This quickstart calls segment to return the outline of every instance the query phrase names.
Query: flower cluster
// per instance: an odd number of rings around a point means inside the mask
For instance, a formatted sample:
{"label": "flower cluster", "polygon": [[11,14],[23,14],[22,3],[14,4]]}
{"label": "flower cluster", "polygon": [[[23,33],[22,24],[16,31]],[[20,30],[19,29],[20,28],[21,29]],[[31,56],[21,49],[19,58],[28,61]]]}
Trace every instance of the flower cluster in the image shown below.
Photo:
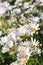
{"label": "flower cluster", "polygon": [[[8,53],[10,54],[8,55],[13,54],[17,52],[17,60],[16,61],[11,63],[10,65],[26,65],[27,62],[30,57],[36,54],[40,54],[41,53],[41,49],[39,49],[39,46],[38,48],[40,42],[33,38],[34,34],[38,34],[38,30],[40,30],[39,26],[41,26],[39,24],[41,19],[43,22],[43,13],[40,13],[39,9],[36,8],[39,6],[43,6],[43,0],[38,1],[40,0],[35,0],[35,1],[32,5],[33,0],[28,1],[30,2],[23,0],[16,0],[14,3],[14,5],[10,5],[12,4],[8,3],[12,1],[13,0],[8,0],[10,1],[8,2],[9,1],[1,1],[0,4],[0,39],[1,53],[3,54]],[[33,14],[38,14],[36,16]]]}

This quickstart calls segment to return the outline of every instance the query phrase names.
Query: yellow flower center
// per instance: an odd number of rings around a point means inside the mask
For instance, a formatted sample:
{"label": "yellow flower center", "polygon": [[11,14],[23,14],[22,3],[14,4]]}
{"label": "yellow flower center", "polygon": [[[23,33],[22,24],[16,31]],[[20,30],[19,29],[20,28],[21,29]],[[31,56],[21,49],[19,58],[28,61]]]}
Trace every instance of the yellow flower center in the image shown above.
{"label": "yellow flower center", "polygon": [[14,29],[11,29],[10,32],[14,32]]}
{"label": "yellow flower center", "polygon": [[28,23],[28,21],[26,20],[22,22],[24,23],[22,24],[27,25]]}
{"label": "yellow flower center", "polygon": [[32,35],[28,33],[27,36],[31,36]]}
{"label": "yellow flower center", "polygon": [[39,4],[40,6],[43,5],[43,3],[41,1]]}
{"label": "yellow flower center", "polygon": [[34,46],[32,43],[31,48],[35,48],[35,44]]}
{"label": "yellow flower center", "polygon": [[25,64],[26,62],[27,64],[27,60],[25,59],[21,61],[21,62]]}
{"label": "yellow flower center", "polygon": [[29,56],[25,54],[24,57],[25,58],[27,58]]}
{"label": "yellow flower center", "polygon": [[32,31],[33,32],[37,29],[33,28],[31,29]]}
{"label": "yellow flower center", "polygon": [[24,52],[23,48],[22,50],[20,50],[21,53],[25,53]]}
{"label": "yellow flower center", "polygon": [[23,36],[24,35],[23,31],[21,34],[20,32],[20,36]]}
{"label": "yellow flower center", "polygon": [[3,5],[3,9],[4,7],[5,9],[9,7],[5,5]]}
{"label": "yellow flower center", "polygon": [[29,14],[32,12],[29,10],[28,9],[26,13]]}
{"label": "yellow flower center", "polygon": [[21,45],[25,47],[26,47],[26,44]]}

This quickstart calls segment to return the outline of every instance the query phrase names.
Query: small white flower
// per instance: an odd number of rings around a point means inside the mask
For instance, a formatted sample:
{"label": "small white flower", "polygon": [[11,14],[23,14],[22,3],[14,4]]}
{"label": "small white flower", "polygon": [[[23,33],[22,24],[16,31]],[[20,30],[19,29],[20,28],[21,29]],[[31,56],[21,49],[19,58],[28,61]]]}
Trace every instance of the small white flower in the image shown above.
{"label": "small white flower", "polygon": [[32,50],[33,55],[39,54],[40,56],[41,51],[42,50],[36,47],[34,50]]}
{"label": "small white flower", "polygon": [[5,15],[5,12],[8,10],[9,4],[6,0],[6,2],[0,3],[0,15],[1,17],[4,13]]}
{"label": "small white flower", "polygon": [[33,40],[33,38],[31,38],[31,43],[30,47],[33,48],[37,47],[39,45],[39,41],[36,41],[36,39]]}
{"label": "small white flower", "polygon": [[43,0],[36,0],[36,4],[39,6],[43,6]]}
{"label": "small white flower", "polygon": [[13,10],[13,14],[16,15],[16,14],[20,14],[21,12],[20,8],[17,8]]}
{"label": "small white flower", "polygon": [[2,42],[1,45],[4,45],[7,41],[7,36],[3,37],[1,39]]}
{"label": "small white flower", "polygon": [[25,35],[27,30],[25,26],[20,26],[19,31],[20,33],[19,34],[20,36]]}
{"label": "small white flower", "polygon": [[24,6],[24,9],[26,9],[30,7],[28,2],[25,2],[23,6]]}
{"label": "small white flower", "polygon": [[16,0],[16,2],[22,2],[24,0]]}
{"label": "small white flower", "polygon": [[5,47],[2,47],[2,51],[0,52],[5,53],[9,51],[9,48]]}
{"label": "small white flower", "polygon": [[1,7],[0,8],[0,16],[1,16],[7,11]]}
{"label": "small white flower", "polygon": [[36,23],[39,22],[40,18],[38,17],[34,17],[30,19],[32,20],[32,21]]}
{"label": "small white flower", "polygon": [[6,47],[11,48],[13,47],[13,41],[10,40],[6,42],[8,43],[5,44]]}
{"label": "small white flower", "polygon": [[11,32],[13,33],[8,34],[8,40],[14,40],[12,41],[16,42],[16,33],[14,32],[15,33]]}
{"label": "small white flower", "polygon": [[16,29],[12,28],[7,30],[9,34],[10,33],[15,32],[15,30]]}
{"label": "small white flower", "polygon": [[16,60],[15,62],[13,62],[9,65],[19,65],[19,64]]}
{"label": "small white flower", "polygon": [[32,36],[37,30],[41,29],[37,27],[39,27],[39,24],[33,23],[35,24],[31,23],[29,25],[29,29]]}

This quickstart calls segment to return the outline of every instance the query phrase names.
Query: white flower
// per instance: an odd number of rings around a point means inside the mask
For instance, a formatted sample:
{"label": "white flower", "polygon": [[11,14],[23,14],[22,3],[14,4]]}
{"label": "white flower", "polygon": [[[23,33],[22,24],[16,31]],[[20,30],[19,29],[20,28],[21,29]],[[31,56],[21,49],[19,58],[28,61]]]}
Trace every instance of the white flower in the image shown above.
{"label": "white flower", "polygon": [[42,49],[40,49],[36,47],[36,48],[32,50],[33,55],[39,54],[40,56],[41,50]]}
{"label": "white flower", "polygon": [[7,30],[9,34],[10,33],[15,32],[15,30],[16,29],[12,28]]}
{"label": "white flower", "polygon": [[13,41],[10,40],[6,42],[8,43],[5,44],[6,47],[11,48],[13,47]]}
{"label": "white flower", "polygon": [[24,0],[16,0],[16,2],[22,2]]}
{"label": "white flower", "polygon": [[36,3],[39,7],[40,5],[43,6],[43,0],[36,0]]}
{"label": "white flower", "polygon": [[8,10],[9,4],[6,0],[6,2],[0,3],[0,15],[1,17],[4,13],[5,15],[5,12]]}
{"label": "white flower", "polygon": [[16,39],[16,33],[15,33],[11,32],[13,33],[8,34],[8,40],[13,40],[15,43]]}
{"label": "white flower", "polygon": [[0,3],[0,6],[5,9],[7,9],[8,8],[10,4],[6,1],[2,3]]}
{"label": "white flower", "polygon": [[36,39],[33,40],[33,38],[31,38],[31,42],[30,47],[33,48],[37,47],[39,45],[39,41],[36,41]]}
{"label": "white flower", "polygon": [[30,7],[28,2],[25,2],[23,6],[24,6],[24,9],[26,9]]}
{"label": "white flower", "polygon": [[39,17],[34,17],[32,18],[31,18],[34,23],[35,21],[35,23],[39,22],[40,17],[39,19]]}
{"label": "white flower", "polygon": [[19,65],[19,64],[16,60],[15,62],[13,62],[9,65]]}
{"label": "white flower", "polygon": [[39,27],[39,24],[33,23],[35,24],[31,23],[29,25],[29,29],[32,36],[37,30],[41,29],[37,27]]}
{"label": "white flower", "polygon": [[13,61],[10,65],[16,65]]}
{"label": "white flower", "polygon": [[37,48],[35,50],[37,54],[40,54],[41,53],[41,49]]}
{"label": "white flower", "polygon": [[2,47],[2,51],[0,52],[5,53],[9,51],[9,48],[5,47]]}
{"label": "white flower", "polygon": [[25,35],[27,31],[26,26],[20,26],[19,30],[18,28],[19,32],[20,37],[21,36]]}
{"label": "white flower", "polygon": [[17,7],[18,6],[22,6],[22,3],[20,2],[15,2],[15,6]]}
{"label": "white flower", "polygon": [[0,5],[0,16],[2,16],[6,11],[7,10],[3,9]]}
{"label": "white flower", "polygon": [[8,10],[12,10],[14,7],[15,6],[11,5],[8,7]]}
{"label": "white flower", "polygon": [[16,15],[16,14],[20,14],[21,12],[20,8],[17,8],[13,10],[13,14]]}
{"label": "white flower", "polygon": [[1,45],[4,45],[7,41],[7,36],[1,38],[1,43],[2,41]]}

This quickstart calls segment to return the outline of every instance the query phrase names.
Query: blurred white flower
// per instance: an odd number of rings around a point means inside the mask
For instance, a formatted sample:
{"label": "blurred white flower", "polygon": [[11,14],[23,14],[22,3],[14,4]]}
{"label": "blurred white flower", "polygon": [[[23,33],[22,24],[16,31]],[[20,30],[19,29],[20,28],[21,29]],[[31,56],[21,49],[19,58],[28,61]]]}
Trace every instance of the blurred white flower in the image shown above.
{"label": "blurred white flower", "polygon": [[1,43],[2,41],[1,45],[4,45],[7,41],[7,36],[3,37],[1,37]]}
{"label": "blurred white flower", "polygon": [[35,17],[31,18],[33,22],[37,23],[38,21],[39,23],[40,18],[38,17]]}
{"label": "blurred white flower", "polygon": [[31,42],[30,47],[33,48],[37,47],[39,45],[39,41],[36,41],[36,39],[33,40],[33,38],[31,38]]}
{"label": "blurred white flower", "polygon": [[5,12],[8,10],[9,4],[7,1],[5,2],[0,3],[0,15],[1,17],[4,13],[5,15]]}
{"label": "blurred white flower", "polygon": [[13,41],[10,40],[6,42],[8,43],[5,44],[6,47],[11,48],[13,47]]}
{"label": "blurred white flower", "polygon": [[16,2],[22,2],[24,0],[16,0]]}
{"label": "blurred white flower", "polygon": [[13,14],[16,15],[17,13],[17,15],[21,13],[21,12],[20,8],[17,8],[13,10]]}
{"label": "blurred white flower", "polygon": [[12,28],[7,30],[9,34],[10,33],[15,32],[15,30],[16,29]]}
{"label": "blurred white flower", "polygon": [[25,2],[23,6],[24,6],[24,9],[26,9],[30,7],[29,4],[29,2]]}
{"label": "blurred white flower", "polygon": [[35,24],[31,23],[29,25],[29,29],[32,36],[37,30],[41,29],[39,27],[39,24],[33,23]]}
{"label": "blurred white flower", "polygon": [[2,47],[2,51],[0,52],[5,53],[9,51],[9,48],[5,47]]}
{"label": "blurred white flower", "polygon": [[21,27],[17,30],[19,30],[19,34],[20,36],[25,35],[27,30],[25,26],[19,26]]}
{"label": "blurred white flower", "polygon": [[43,6],[43,0],[36,0],[36,4],[39,6]]}

